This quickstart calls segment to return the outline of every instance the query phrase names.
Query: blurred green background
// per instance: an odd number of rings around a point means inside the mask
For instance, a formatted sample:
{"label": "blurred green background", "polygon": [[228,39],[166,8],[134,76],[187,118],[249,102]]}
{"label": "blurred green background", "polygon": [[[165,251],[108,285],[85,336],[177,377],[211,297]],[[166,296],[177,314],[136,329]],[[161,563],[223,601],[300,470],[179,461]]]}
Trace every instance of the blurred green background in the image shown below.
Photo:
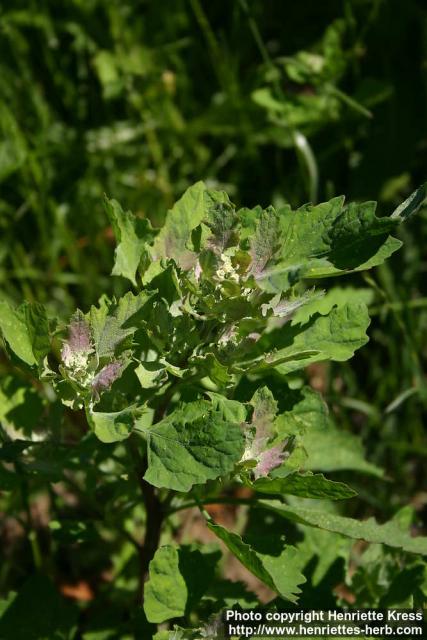
{"label": "blurred green background", "polygon": [[[103,293],[123,292],[124,282],[109,277],[113,262],[114,241],[102,205],[103,192],[119,200],[124,206],[160,225],[168,208],[190,184],[201,178],[212,186],[226,189],[236,204],[248,205],[290,202],[294,206],[344,193],[348,199],[378,199],[380,212],[389,212],[426,178],[427,142],[427,5],[421,0],[307,0],[296,2],[229,0],[177,0],[173,3],[137,0],[3,0],[0,10],[0,296],[12,301],[37,300],[65,318],[78,306],[85,310]],[[341,427],[363,435],[371,461],[383,465],[394,488],[365,486],[366,504],[388,516],[410,501],[420,512],[427,503],[425,476],[427,449],[424,431],[427,403],[424,371],[427,346],[427,214],[426,208],[400,232],[405,247],[375,273],[344,278],[342,285],[362,288],[372,310],[371,341],[349,364],[319,366],[307,372],[312,385],[323,392]]]}

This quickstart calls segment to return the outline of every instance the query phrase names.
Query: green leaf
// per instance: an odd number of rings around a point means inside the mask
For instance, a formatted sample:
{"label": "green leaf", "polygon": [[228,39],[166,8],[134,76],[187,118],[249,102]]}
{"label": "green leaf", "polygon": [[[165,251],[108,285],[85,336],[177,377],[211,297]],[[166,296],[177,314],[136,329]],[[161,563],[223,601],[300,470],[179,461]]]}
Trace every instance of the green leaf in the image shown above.
{"label": "green leaf", "polygon": [[152,297],[153,293],[142,292],[136,295],[129,292],[118,300],[109,300],[105,297],[101,298],[98,307],[92,306],[87,317],[91,327],[93,340],[98,357],[101,358],[110,357],[116,353],[117,349],[127,338],[131,337],[141,324],[141,320],[140,313],[146,302]]}
{"label": "green leaf", "polygon": [[146,243],[153,234],[149,232],[151,226],[148,220],[136,217],[129,211],[125,213],[120,205],[116,200],[105,198],[104,201],[105,207],[114,231],[115,236],[118,243],[115,253],[115,263],[112,271],[112,275],[127,277],[136,287],[136,272],[141,261],[142,255],[149,256]]}
{"label": "green leaf", "polygon": [[327,472],[345,470],[353,470],[373,475],[378,477],[382,477],[383,473],[382,469],[366,460],[364,449],[359,437],[349,432],[340,431],[331,425],[326,429],[314,427],[306,432],[301,438],[300,442],[307,455],[303,465],[305,469],[315,470]]}
{"label": "green leaf", "polygon": [[358,493],[345,484],[340,482],[335,482],[327,479],[321,474],[315,475],[309,472],[304,474],[294,472],[286,474],[286,477],[280,477],[268,478],[260,478],[250,485],[256,492],[281,495],[288,494],[305,498],[340,500],[354,497]]}
{"label": "green leaf", "polygon": [[201,550],[195,545],[185,545],[178,548],[168,545],[159,548],[150,564],[149,571],[149,580],[145,587],[144,610],[149,622],[160,623],[172,618],[181,616],[190,611],[199,601],[205,592],[213,578],[216,564],[222,555],[217,549],[213,550],[208,546],[204,546]]}
{"label": "green leaf", "polygon": [[0,301],[0,328],[6,341],[13,352],[23,361],[31,366],[40,364],[49,351],[50,347],[48,323],[44,306],[37,303],[25,303],[14,310],[6,301]]}
{"label": "green leaf", "polygon": [[398,219],[401,221],[405,220],[410,216],[417,212],[424,203],[426,199],[426,195],[427,183],[425,183],[416,190],[402,203],[397,207],[391,216],[392,219]]}
{"label": "green leaf", "polygon": [[250,242],[250,254],[252,260],[249,269],[249,273],[253,275],[256,279],[262,275],[271,260],[280,248],[281,236],[280,220],[276,211],[271,207],[262,211],[257,223],[255,233]]}
{"label": "green leaf", "polygon": [[52,583],[47,577],[40,575],[34,575],[27,580],[14,599],[5,610],[0,619],[0,638],[18,640],[46,640],[50,639],[67,640],[73,637],[78,615],[78,610],[61,597]]}
{"label": "green leaf", "polygon": [[[275,426],[280,439],[290,436],[297,436],[297,447],[295,451],[287,461],[283,469],[293,468],[293,456],[302,450],[305,454],[303,460],[298,459],[296,467],[300,469],[315,471],[337,471],[347,469],[355,470],[381,477],[383,473],[381,469],[367,461],[363,447],[359,437],[349,432],[337,430],[329,415],[327,406],[319,394],[308,387],[304,387],[301,391],[288,392],[290,409],[276,417]],[[280,475],[282,468],[272,472],[273,476]]]}
{"label": "green leaf", "polygon": [[235,211],[233,205],[229,202],[228,197],[223,192],[219,192],[222,201],[214,201],[218,198],[213,198],[213,204],[208,210],[203,222],[209,227],[211,234],[206,239],[206,247],[218,255],[222,254],[230,245],[233,238],[233,231],[236,221]]}
{"label": "green leaf", "polygon": [[35,428],[38,424],[44,408],[42,398],[33,386],[25,383],[17,377],[5,376],[0,384],[0,421],[12,425],[16,428],[26,430],[27,432]]}
{"label": "green leaf", "polygon": [[184,269],[189,268],[195,263],[195,254],[187,248],[187,244],[191,235],[191,231],[197,227],[202,221],[205,215],[205,199],[204,197],[206,190],[204,183],[200,181],[190,187],[174,205],[172,209],[168,212],[165,223],[155,240],[153,246],[153,255],[154,259],[171,258]]}
{"label": "green leaf", "polygon": [[344,207],[344,197],[338,197],[316,206],[306,205],[294,212],[286,208],[282,218],[286,240],[282,255],[286,265],[307,263],[304,272],[304,277],[317,277],[334,274],[342,271],[358,269],[369,260],[372,260],[387,239],[389,232],[397,226],[397,222],[389,218],[379,218],[375,216],[376,203],[368,202],[360,204],[352,203]]}
{"label": "green leaf", "polygon": [[169,416],[146,431],[148,450],[148,469],[144,478],[153,485],[185,492],[189,491],[194,484],[200,484],[231,472],[243,454],[243,436],[240,425],[224,420],[220,413],[211,410],[211,405],[204,400],[190,403],[175,411]]}
{"label": "green leaf", "polygon": [[279,210],[279,214],[284,241],[282,246],[280,262],[263,273],[263,287],[278,291],[284,288],[286,283],[292,284],[292,278],[318,278],[367,269],[380,264],[401,246],[401,242],[388,234],[420,207],[425,197],[424,187],[421,187],[390,216],[378,218],[375,214],[376,202],[367,202],[359,204],[354,203],[344,206],[344,197],[338,197],[315,206],[307,204],[293,212],[288,205]]}
{"label": "green leaf", "polygon": [[147,389],[156,387],[167,378],[166,365],[159,361],[155,361],[151,362],[141,362],[135,370],[137,376],[142,388]]}
{"label": "green leaf", "polygon": [[135,422],[135,413],[131,407],[122,411],[110,413],[87,411],[88,421],[100,441],[104,443],[112,443],[126,439],[130,434]]}
{"label": "green leaf", "polygon": [[243,423],[246,419],[246,415],[247,413],[245,405],[235,400],[228,399],[220,394],[213,392],[208,392],[207,394],[211,401],[213,410],[219,413],[224,420],[235,423]]}
{"label": "green leaf", "polygon": [[206,354],[193,356],[189,361],[189,364],[195,366],[203,374],[208,376],[213,382],[221,387],[225,385],[231,380],[231,376],[228,372],[228,367],[222,364],[213,353],[204,353]]}
{"label": "green leaf", "polygon": [[298,308],[292,317],[291,325],[296,325],[298,324],[303,325],[307,323],[313,315],[318,314],[325,316],[329,314],[333,307],[341,307],[347,304],[362,303],[368,306],[373,302],[376,293],[370,288],[336,287],[332,287],[322,297],[318,296],[308,300],[305,304]]}
{"label": "green leaf", "polygon": [[184,615],[188,596],[188,592],[186,583],[179,570],[179,559],[178,550],[172,546],[164,546],[157,550],[153,559],[150,563],[149,570],[149,580],[145,586],[144,609],[146,615],[149,622],[156,623],[160,623],[175,617],[180,617]]}
{"label": "green leaf", "polygon": [[265,341],[260,341],[260,348],[264,347],[264,351],[268,344],[277,345],[277,349],[265,356],[261,363],[252,367],[257,370],[274,367],[283,375],[305,367],[309,364],[326,360],[343,361],[349,359],[355,351],[367,342],[366,330],[370,321],[366,306],[362,304],[348,304],[338,308],[334,307],[328,316],[315,316],[308,324],[301,327],[288,324],[282,329],[271,332]]}
{"label": "green leaf", "polygon": [[258,504],[288,519],[301,524],[338,533],[351,538],[364,540],[368,542],[383,544],[412,553],[427,555],[427,537],[412,537],[394,521],[390,521],[384,524],[378,524],[374,518],[363,521],[359,521],[351,518],[306,508],[284,505],[279,502],[262,500]]}
{"label": "green leaf", "polygon": [[300,592],[299,585],[306,581],[300,571],[301,567],[298,558],[296,548],[289,546],[285,547],[279,556],[271,556],[258,552],[248,544],[244,542],[240,536],[209,520],[206,525],[216,536],[222,540],[234,556],[254,575],[270,588],[287,600],[295,603]]}

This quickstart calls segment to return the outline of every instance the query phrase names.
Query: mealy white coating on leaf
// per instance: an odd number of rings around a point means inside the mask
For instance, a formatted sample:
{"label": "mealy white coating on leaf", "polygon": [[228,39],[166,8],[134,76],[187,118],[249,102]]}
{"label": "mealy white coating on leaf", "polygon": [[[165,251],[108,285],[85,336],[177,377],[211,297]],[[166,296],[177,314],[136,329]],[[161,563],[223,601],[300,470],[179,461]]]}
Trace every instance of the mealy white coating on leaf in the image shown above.
{"label": "mealy white coating on leaf", "polygon": [[61,352],[61,356],[63,363],[70,373],[71,377],[77,376],[80,377],[86,373],[89,365],[89,359],[94,350],[92,345],[90,328],[82,313],[77,311],[71,320],[68,331],[68,338],[63,344]]}
{"label": "mealy white coating on leaf", "polygon": [[284,451],[287,441],[264,451],[259,455],[257,464],[253,471],[255,479],[266,476],[274,469],[282,464],[289,456],[288,452]]}
{"label": "mealy white coating on leaf", "polygon": [[274,469],[279,466],[285,461],[289,454],[284,451],[288,441],[287,439],[278,445],[268,449],[268,444],[275,434],[273,423],[277,413],[277,403],[269,389],[265,386],[256,391],[250,403],[254,406],[251,425],[247,425],[246,436],[246,447],[241,461],[243,462],[252,460],[256,462],[253,472],[256,479],[260,477],[266,476]]}
{"label": "mealy white coating on leaf", "polygon": [[112,384],[119,376],[122,368],[122,364],[118,361],[113,361],[102,368],[96,375],[92,381],[92,388],[97,392],[110,388]]}

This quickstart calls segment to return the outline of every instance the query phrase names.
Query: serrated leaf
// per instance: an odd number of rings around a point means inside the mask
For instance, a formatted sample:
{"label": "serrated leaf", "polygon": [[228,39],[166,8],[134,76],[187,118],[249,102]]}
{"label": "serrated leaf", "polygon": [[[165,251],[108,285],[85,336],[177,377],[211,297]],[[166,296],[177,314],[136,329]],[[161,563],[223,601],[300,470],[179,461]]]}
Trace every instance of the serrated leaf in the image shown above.
{"label": "serrated leaf", "polygon": [[234,556],[254,575],[270,588],[287,600],[295,603],[300,592],[299,585],[305,582],[305,578],[301,573],[301,566],[299,562],[296,548],[289,546],[285,547],[279,556],[271,556],[258,552],[248,544],[244,542],[239,535],[229,531],[220,525],[209,520],[206,525],[216,536],[222,540]]}
{"label": "serrated leaf", "polygon": [[148,257],[148,251],[146,242],[151,239],[150,224],[148,220],[136,217],[130,211],[124,212],[117,200],[105,198],[104,201],[105,207],[114,231],[115,236],[118,243],[115,252],[115,263],[111,275],[122,276],[128,279],[136,286],[136,272],[144,254]]}
{"label": "serrated leaf", "polygon": [[284,448],[286,441],[268,449],[269,444],[276,432],[273,425],[277,411],[277,404],[270,390],[265,386],[256,391],[250,402],[253,407],[253,411],[251,424],[246,426],[246,446],[242,462],[249,461],[254,461],[253,473],[256,478],[268,475],[271,471],[282,463],[287,454],[284,453]]}
{"label": "serrated leaf", "polygon": [[366,202],[361,204],[351,203],[344,208],[344,197],[338,197],[315,206],[306,205],[294,212],[287,208],[283,210],[282,221],[286,240],[283,252],[284,263],[288,265],[305,263],[308,265],[305,277],[315,277],[359,268],[369,260],[372,260],[387,239],[389,232],[398,225],[392,218],[379,218],[375,216],[376,202]]}
{"label": "serrated leaf", "polygon": [[222,202],[214,202],[208,211],[206,216],[203,222],[209,227],[211,234],[206,240],[206,246],[215,253],[220,255],[227,249],[233,236],[233,230],[236,220],[234,206],[229,202],[228,197]]}
{"label": "serrated leaf", "polygon": [[354,203],[344,206],[344,197],[338,197],[315,206],[307,204],[293,212],[288,205],[279,210],[281,224],[284,241],[281,251],[281,260],[263,273],[263,288],[279,291],[292,284],[292,279],[327,277],[367,269],[380,264],[401,246],[401,242],[388,234],[422,205],[424,198],[424,187],[420,187],[392,216],[380,217],[375,216],[376,202],[367,202],[358,204]]}
{"label": "serrated leaf", "polygon": [[208,392],[207,394],[211,401],[213,410],[219,413],[224,420],[235,423],[243,423],[246,419],[246,410],[245,405],[235,400],[228,399],[220,394],[213,392]]}
{"label": "serrated leaf", "polygon": [[252,368],[258,370],[274,367],[283,375],[305,367],[309,364],[325,360],[344,361],[350,358],[354,352],[368,341],[366,331],[370,321],[366,306],[362,304],[347,304],[342,307],[332,309],[328,316],[316,316],[304,327],[286,325],[282,329],[271,332],[265,341],[260,341],[260,348],[267,349],[267,342],[278,347],[271,353],[266,355],[263,362]]}
{"label": "serrated leaf", "polygon": [[103,412],[87,411],[88,420],[99,440],[104,443],[111,443],[123,440],[129,437],[135,422],[134,410],[130,408],[122,411],[109,413]]}
{"label": "serrated leaf", "polygon": [[206,353],[203,355],[197,355],[190,358],[189,363],[197,368],[202,373],[208,376],[213,382],[221,387],[225,385],[231,380],[231,376],[228,371],[228,367],[222,364],[213,353]]}
{"label": "serrated leaf", "polygon": [[111,301],[106,298],[101,299],[98,307],[92,306],[89,313],[86,317],[90,323],[94,345],[99,358],[112,357],[121,343],[132,335],[142,323],[139,313],[147,301],[152,297],[152,293],[142,292],[136,295],[129,292],[118,300]]}
{"label": "serrated leaf", "polygon": [[48,323],[45,310],[42,304],[34,303],[26,303],[14,309],[6,301],[0,301],[0,329],[11,350],[23,361],[31,366],[40,364],[43,359],[49,351],[50,347]]}
{"label": "serrated leaf", "polygon": [[148,454],[148,469],[144,478],[153,485],[185,492],[189,491],[194,484],[202,484],[209,480],[225,475],[233,470],[234,466],[241,458],[243,451],[243,436],[240,425],[223,420],[220,413],[212,411],[210,404],[205,401],[197,401],[186,405],[146,431]]}
{"label": "serrated leaf", "polygon": [[176,203],[168,213],[165,223],[155,240],[153,246],[153,255],[155,259],[168,258],[172,258],[183,268],[189,268],[195,262],[195,254],[191,251],[187,249],[187,243],[190,237],[191,231],[197,227],[202,221],[205,215],[204,196],[206,189],[204,183],[200,181],[190,187]]}
{"label": "serrated leaf", "polygon": [[264,478],[260,478],[250,485],[256,492],[281,495],[288,494],[305,498],[338,500],[352,498],[358,493],[342,482],[332,481],[326,478],[321,474],[313,474],[309,472],[304,474],[294,472],[288,474],[284,477]]}
{"label": "serrated leaf", "polygon": [[134,371],[140,383],[142,388],[146,389],[153,388],[160,384],[167,376],[165,363],[157,361],[151,362],[141,362]]}
{"label": "serrated leaf", "polygon": [[249,273],[257,279],[261,276],[271,260],[279,249],[281,240],[281,231],[279,215],[272,207],[262,211],[257,223],[254,235],[250,242],[250,254],[252,260],[249,269]]}
{"label": "serrated leaf", "polygon": [[311,526],[341,534],[354,539],[361,539],[367,542],[383,544],[412,553],[427,555],[427,537],[412,537],[394,521],[390,521],[384,524],[378,524],[374,518],[362,521],[330,513],[299,507],[284,505],[279,502],[262,500],[258,504],[290,520],[304,525]]}
{"label": "serrated leaf", "polygon": [[292,317],[291,325],[299,324],[304,326],[316,313],[324,316],[329,314],[333,307],[341,307],[347,304],[362,303],[368,306],[372,303],[375,297],[375,293],[373,289],[367,288],[339,287],[332,287],[322,296],[315,296],[307,301],[304,305],[297,309],[296,313]]}

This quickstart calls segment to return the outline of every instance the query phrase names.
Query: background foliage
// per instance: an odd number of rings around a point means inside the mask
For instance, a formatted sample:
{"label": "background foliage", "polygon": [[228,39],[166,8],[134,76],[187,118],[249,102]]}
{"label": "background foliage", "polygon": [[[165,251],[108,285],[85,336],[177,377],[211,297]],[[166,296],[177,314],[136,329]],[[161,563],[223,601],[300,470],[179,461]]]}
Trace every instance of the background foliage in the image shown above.
{"label": "background foliage", "polygon": [[[0,298],[10,302],[38,301],[66,321],[77,305],[86,311],[102,292],[120,294],[127,288],[124,280],[108,277],[113,264],[113,234],[101,201],[104,192],[156,226],[162,222],[166,211],[189,185],[202,177],[210,187],[226,189],[236,204],[246,206],[321,201],[344,193],[349,200],[378,199],[380,213],[388,213],[425,178],[427,148],[426,101],[426,9],[422,0],[358,0],[293,3],[183,0],[172,3],[89,0],[15,2],[2,3],[0,29]],[[426,255],[427,213],[425,209],[398,231],[405,247],[373,272],[345,277],[341,287],[357,287],[373,318],[369,344],[348,363],[311,365],[306,380],[323,393],[341,430],[362,437],[370,463],[384,469],[386,480],[358,477],[356,487],[362,499],[351,502],[346,515],[391,518],[403,506],[412,505],[425,527],[427,445],[424,432],[427,403],[425,372],[427,321]],[[2,493],[2,553],[0,589],[4,596],[20,587],[41,564],[67,594],[87,603],[93,628],[109,629],[105,617],[120,616],[132,583],[131,543],[123,547],[117,532],[126,519],[115,517],[116,499],[130,505],[136,497],[122,495],[123,487],[118,479],[103,488],[110,513],[101,512],[96,477],[86,477],[84,493],[78,483],[61,494],[44,490],[46,480],[60,479],[62,466],[83,463],[57,450],[32,458],[32,475],[19,489]],[[20,378],[1,356],[0,417],[10,430],[25,427],[26,438],[39,428],[56,427],[61,409],[47,415],[34,382]],[[376,563],[359,566],[358,601],[373,604],[382,594],[368,594],[366,575]],[[101,606],[114,579],[116,607],[105,614]],[[102,448],[92,455],[108,478],[108,454]],[[59,599],[53,615],[64,621],[74,612]],[[31,592],[53,589],[37,575]],[[86,427],[73,416],[73,428],[79,433]],[[104,523],[86,524],[96,513]],[[103,620],[97,627],[97,607]],[[115,637],[89,634],[85,638]]]}

